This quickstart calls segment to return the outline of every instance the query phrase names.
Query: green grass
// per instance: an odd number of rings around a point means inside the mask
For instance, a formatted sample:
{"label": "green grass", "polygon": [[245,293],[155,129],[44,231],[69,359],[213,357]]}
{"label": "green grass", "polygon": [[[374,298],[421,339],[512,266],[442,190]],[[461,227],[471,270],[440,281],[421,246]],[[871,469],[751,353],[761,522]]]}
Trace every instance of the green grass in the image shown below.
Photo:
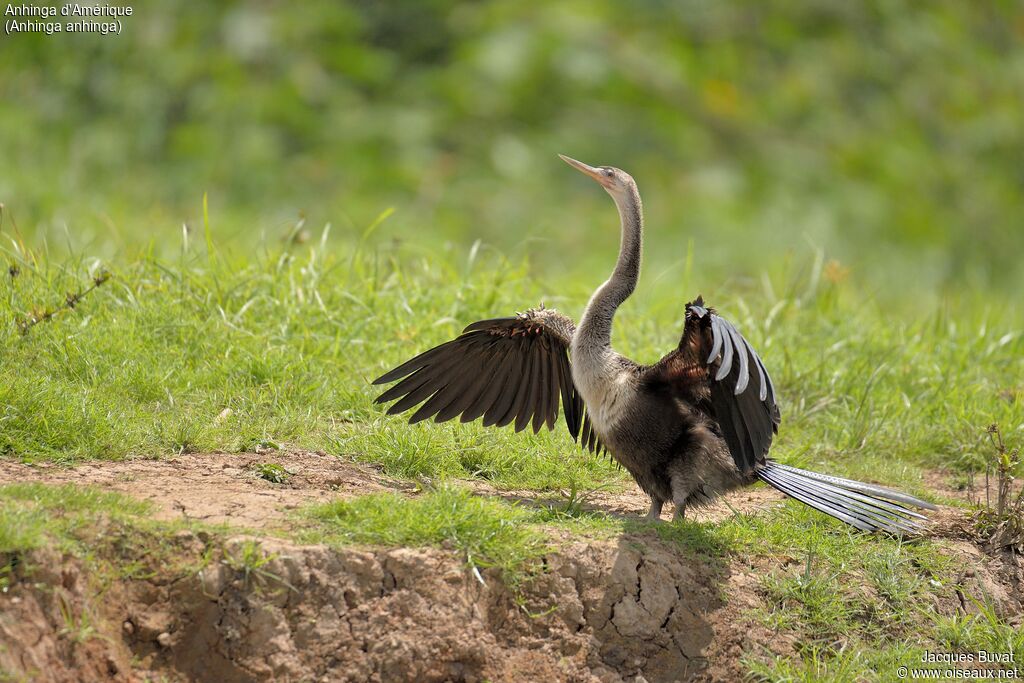
{"label": "green grass", "polygon": [[[116,580],[149,578],[158,571],[185,574],[196,571],[209,559],[207,555],[197,559],[181,551],[175,533],[185,530],[218,533],[219,528],[187,521],[162,522],[151,519],[152,506],[123,495],[87,486],[20,483],[0,486],[0,590],[5,590],[17,576],[30,580],[35,570],[33,555],[36,551],[56,552],[75,558],[84,565],[89,587],[99,595]],[[60,608],[67,624],[67,636],[73,638],[92,637],[95,633],[87,613],[73,614],[69,606],[61,603]]]}
{"label": "green grass", "polygon": [[307,538],[338,543],[352,543],[389,546],[434,546],[455,549],[471,567],[497,567],[502,570],[506,581],[514,585],[533,568],[528,565],[550,550],[538,528],[526,525],[532,516],[528,510],[499,501],[473,495],[463,488],[443,487],[413,499],[390,493],[367,495],[350,501],[342,500],[315,507],[307,514],[320,524]]}
{"label": "green grass", "polygon": [[961,289],[999,285],[1010,296],[1024,281],[1017,259],[1024,245],[1018,151],[1023,145],[1020,7],[1014,2],[761,3],[749,0],[690,8],[667,3],[567,2],[536,9],[514,0],[412,3],[319,2],[298,15],[284,5],[238,6],[167,0],[136,13],[115,42],[92,36],[11,35],[0,70],[0,202],[6,204],[4,230],[16,224],[33,243],[108,257],[142,245],[162,255],[174,254],[184,222],[203,243],[205,192],[215,233],[246,249],[260,233],[285,238],[300,212],[312,227],[332,222],[335,234],[352,242],[384,207],[395,207],[386,235],[404,241],[468,244],[481,237],[506,253],[531,250],[551,271],[582,260],[595,267],[617,241],[606,196],[558,161],[556,152],[626,169],[638,178],[651,217],[648,228],[664,247],[651,254],[658,271],[683,258],[688,239],[699,245],[698,263],[744,278],[815,243],[829,250],[891,296],[912,289],[918,301]]}
{"label": "green grass", "polygon": [[903,665],[911,666],[920,660],[923,649],[902,643],[896,643],[881,650],[867,648],[845,649],[838,650],[833,648],[817,646],[808,647],[801,658],[776,660],[769,663],[761,661],[750,661],[750,669],[753,680],[775,683],[861,683],[867,681],[892,681],[898,666]]}
{"label": "green grass", "polygon": [[1024,657],[1024,631],[1008,624],[999,618],[992,603],[984,598],[972,598],[978,610],[977,614],[967,615],[958,615],[937,620],[937,637],[943,646],[952,650],[963,652],[976,652],[983,650],[989,653],[1012,653],[1016,662],[1021,662]]}
{"label": "green grass", "polygon": [[[920,666],[923,652],[1011,652],[1020,661],[1024,637],[998,615],[986,595],[973,595],[956,582],[961,567],[943,551],[942,542],[923,539],[907,542],[879,535],[862,534],[791,501],[781,510],[767,514],[735,517],[716,526],[716,531],[745,562],[758,556],[769,564],[760,586],[761,606],[746,616],[773,629],[797,635],[798,658],[778,658],[766,653],[749,653],[745,660],[755,679],[775,682],[804,681],[890,681],[899,665]],[[936,598],[948,606],[955,603],[955,590],[963,590],[977,607],[978,614],[949,616],[935,608]]]}
{"label": "green grass", "polygon": [[[561,280],[534,276],[527,265],[511,263],[496,254],[423,253],[412,248],[365,245],[361,252],[337,252],[322,243],[302,248],[263,247],[250,255],[185,251],[176,263],[143,256],[112,267],[114,277],[70,310],[21,334],[16,324],[38,308],[57,305],[99,270],[95,262],[56,262],[20,247],[3,254],[20,272],[0,283],[0,329],[6,356],[0,372],[0,452],[24,460],[72,461],[212,450],[246,451],[266,442],[290,444],[380,464],[394,477],[479,477],[510,488],[592,487],[624,476],[607,461],[583,455],[561,429],[535,436],[460,424],[405,426],[403,417],[385,417],[368,382],[386,368],[454,335],[467,323],[544,302],[577,316],[601,271],[572,273]],[[920,489],[918,465],[976,469],[984,459],[985,425],[999,421],[1009,435],[1019,426],[1024,400],[1019,370],[1024,351],[1024,321],[1018,308],[965,294],[933,309],[897,317],[883,300],[864,295],[857,280],[820,278],[809,254],[808,269],[766,274],[763,286],[734,286],[704,293],[750,338],[763,356],[780,390],[784,423],[773,454],[783,460]],[[616,346],[641,361],[653,361],[676,344],[683,302],[700,289],[682,290],[648,278],[617,318]]]}
{"label": "green grass", "polygon": [[60,549],[69,550],[75,545],[71,541],[79,531],[94,524],[101,517],[118,521],[130,520],[146,514],[151,509],[148,505],[114,493],[105,492],[94,488],[65,485],[55,487],[34,483],[10,484],[0,487],[0,553],[22,553],[44,547],[57,540]]}
{"label": "green grass", "polygon": [[502,572],[503,580],[514,588],[541,569],[539,561],[544,555],[558,550],[549,543],[551,528],[559,528],[581,538],[609,541],[625,535],[640,545],[656,538],[669,543],[682,552],[723,559],[734,547],[732,540],[713,525],[689,524],[654,524],[638,518],[630,519],[611,517],[577,507],[572,499],[537,505],[518,504],[475,494],[463,487],[445,485],[412,498],[395,493],[370,494],[349,500],[339,500],[305,509],[300,517],[307,524],[299,534],[305,541],[343,545],[356,544],[392,547],[439,547],[457,552],[470,567],[498,567]]}

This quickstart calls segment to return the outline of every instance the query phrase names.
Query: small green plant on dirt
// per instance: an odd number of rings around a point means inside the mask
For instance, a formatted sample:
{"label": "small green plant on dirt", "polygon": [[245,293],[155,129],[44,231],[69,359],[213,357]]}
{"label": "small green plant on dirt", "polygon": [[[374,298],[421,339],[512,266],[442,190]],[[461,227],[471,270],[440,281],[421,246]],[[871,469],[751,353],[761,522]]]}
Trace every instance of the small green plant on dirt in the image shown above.
{"label": "small green plant on dirt", "polygon": [[225,549],[223,555],[223,563],[233,570],[242,574],[244,586],[281,585],[294,590],[292,586],[280,576],[266,569],[266,566],[279,557],[278,553],[266,553],[257,540],[246,540]]}
{"label": "small green plant on dirt", "polygon": [[280,484],[284,483],[289,479],[291,475],[286,468],[278,464],[272,463],[260,463],[254,465],[252,468],[256,476],[269,482],[275,484]]}
{"label": "small green plant on dirt", "polygon": [[103,637],[98,633],[88,609],[83,609],[77,614],[65,595],[59,591],[58,596],[58,606],[64,625],[59,634],[77,645],[97,637]]}
{"label": "small green plant on dirt", "polygon": [[12,582],[12,577],[14,569],[14,560],[10,559],[0,558],[0,594],[6,593],[9,589]]}
{"label": "small green plant on dirt", "polygon": [[813,568],[813,556],[807,555],[804,571],[796,575],[772,574],[764,578],[762,585],[763,594],[770,607],[770,623],[781,628],[804,626],[820,637],[850,631],[849,622],[854,618],[857,605],[843,594],[839,571]]}
{"label": "small green plant on dirt", "polygon": [[553,509],[556,514],[568,517],[577,517],[584,513],[585,508],[594,491],[581,490],[574,480],[569,489],[560,491],[561,495],[564,500],[563,504]]}
{"label": "small green plant on dirt", "polygon": [[[16,674],[4,668],[0,668],[0,683],[29,683],[33,680],[28,674],[20,673]],[[38,675],[38,671],[31,671],[32,675]]]}
{"label": "small green plant on dirt", "polygon": [[547,505],[538,516],[538,521],[550,520],[556,522],[572,519],[588,518],[592,516],[588,508],[594,497],[598,492],[615,488],[615,483],[607,483],[592,487],[583,487],[577,480],[573,478],[568,489],[559,489],[560,500]]}
{"label": "small green plant on dirt", "polygon": [[[986,464],[984,508],[980,510],[976,517],[976,528],[982,538],[986,540],[990,548],[995,549],[1011,548],[1020,553],[1024,552],[1024,486],[1019,492],[1014,492],[1015,474],[1021,466],[1020,449],[1007,447],[997,424],[991,424],[987,430],[995,452]],[[992,477],[996,489],[995,500],[991,499]]]}

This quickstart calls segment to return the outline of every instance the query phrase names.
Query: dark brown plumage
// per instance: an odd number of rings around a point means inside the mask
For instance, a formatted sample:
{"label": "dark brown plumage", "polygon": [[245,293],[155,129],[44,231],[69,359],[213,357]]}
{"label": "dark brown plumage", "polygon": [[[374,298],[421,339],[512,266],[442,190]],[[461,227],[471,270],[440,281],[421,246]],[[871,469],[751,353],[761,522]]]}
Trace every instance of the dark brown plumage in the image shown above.
{"label": "dark brown plumage", "polygon": [[592,433],[582,400],[573,383],[568,350],[575,326],[569,318],[553,310],[542,308],[529,310],[514,317],[485,320],[468,325],[458,338],[422,353],[374,380],[373,385],[400,381],[377,398],[376,403],[396,401],[388,410],[388,415],[403,412],[422,402],[409,421],[415,423],[431,418],[440,423],[461,416],[459,421],[468,422],[483,417],[483,426],[505,426],[514,422],[515,431],[522,431],[531,425],[535,434],[544,426],[553,429],[562,405],[568,430],[575,440],[583,433],[583,445],[593,452],[598,448],[596,436]]}

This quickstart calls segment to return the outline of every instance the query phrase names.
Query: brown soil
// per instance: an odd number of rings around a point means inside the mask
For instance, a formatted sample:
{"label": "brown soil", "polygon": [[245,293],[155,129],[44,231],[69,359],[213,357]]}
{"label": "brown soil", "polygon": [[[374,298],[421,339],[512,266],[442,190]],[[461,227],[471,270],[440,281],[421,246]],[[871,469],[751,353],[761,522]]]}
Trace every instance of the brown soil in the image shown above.
{"label": "brown soil", "polygon": [[175,538],[177,558],[194,560],[211,551],[218,559],[201,570],[157,570],[155,576],[111,583],[101,598],[95,597],[95,583],[78,562],[48,552],[25,557],[0,605],[0,669],[36,680],[61,681],[102,680],[134,681],[156,676],[169,680],[238,681],[278,680],[359,681],[612,681],[720,679],[739,676],[738,661],[708,669],[708,650],[715,641],[738,644],[749,640],[739,620],[715,618],[727,607],[728,565],[712,558],[684,556],[651,533],[628,535],[612,543],[574,544],[545,559],[546,571],[513,593],[492,569],[477,576],[448,552],[426,549],[335,549],[262,540],[259,553],[268,560],[248,575],[238,561],[252,537],[236,537],[217,547],[208,546],[209,540],[184,531]]}
{"label": "brown soil", "polygon": [[[0,483],[36,481],[52,484],[94,485],[153,503],[155,517],[162,520],[185,517],[209,523],[227,523],[246,528],[258,528],[286,520],[289,511],[300,506],[342,497],[352,497],[388,489],[401,490],[404,485],[387,478],[369,466],[354,464],[327,454],[297,451],[284,453],[273,451],[260,454],[188,454],[161,460],[141,459],[118,461],[93,461],[73,467],[49,464],[27,464],[4,462],[0,466]],[[253,467],[266,463],[282,465],[290,475],[284,483],[274,484],[259,477]]]}
{"label": "brown soil", "polygon": [[[512,591],[492,569],[476,575],[454,553],[428,549],[343,549],[293,544],[251,533],[228,540],[182,531],[168,550],[165,541],[137,537],[113,526],[99,531],[126,561],[138,562],[130,576],[92,576],[80,561],[48,549],[18,558],[8,589],[0,594],[0,679],[54,681],[263,681],[669,681],[730,681],[742,678],[744,654],[759,658],[796,652],[798,637],[768,630],[745,615],[759,604],[762,574],[772,569],[801,570],[795,557],[761,558],[751,562],[684,552],[648,530],[590,544],[559,537],[559,551],[544,559],[544,571]],[[151,501],[159,518],[188,517],[253,529],[288,524],[290,509],[310,502],[406,487],[373,469],[321,454],[293,453],[184,455],[173,459],[91,463],[73,468],[2,463],[0,483],[30,480],[97,485]],[[985,555],[970,539],[962,511],[946,507],[935,518],[932,533],[964,566],[956,587],[941,591],[934,607],[944,612],[976,609],[965,594],[992,596],[1003,614],[1020,614],[1024,578],[1018,558]],[[697,519],[720,519],[736,512],[753,513],[779,503],[781,496],[761,487],[732,494],[723,504],[700,511]],[[591,493],[586,505],[612,514],[642,515],[648,503],[639,491]],[[293,473],[285,484],[272,484],[255,476],[253,464],[279,462]],[[475,481],[477,492],[545,505],[551,497],[526,491],[502,492]],[[240,559],[255,540],[264,562],[246,572]]]}
{"label": "brown soil", "polygon": [[[0,485],[13,482],[36,481],[52,484],[77,484],[98,486],[153,503],[156,519],[188,518],[209,523],[227,523],[245,528],[259,528],[286,522],[290,511],[302,505],[388,490],[415,492],[406,482],[387,478],[374,468],[322,453],[298,451],[281,452],[274,451],[258,454],[188,454],[161,460],[93,461],[72,467],[44,463],[32,465],[5,461],[0,469]],[[688,518],[703,521],[719,521],[736,512],[752,513],[783,502],[785,496],[767,487],[739,491],[711,506],[687,511]],[[631,483],[623,492],[596,491],[585,494],[585,508],[622,516],[645,515],[650,499]],[[478,480],[461,482],[482,495],[495,495],[522,503],[538,505],[564,503],[565,498],[533,491],[501,490]],[[258,477],[255,466],[271,462],[286,468],[289,475],[285,483],[275,484]],[[671,505],[667,506],[664,517],[671,514]]]}

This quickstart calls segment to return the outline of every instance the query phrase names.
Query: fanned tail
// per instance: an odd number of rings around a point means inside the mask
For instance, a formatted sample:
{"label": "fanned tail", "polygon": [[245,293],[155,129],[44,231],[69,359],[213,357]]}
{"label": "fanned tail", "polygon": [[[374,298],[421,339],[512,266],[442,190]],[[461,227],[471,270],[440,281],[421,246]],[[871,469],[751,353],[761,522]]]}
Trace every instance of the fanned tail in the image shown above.
{"label": "fanned tail", "polygon": [[770,461],[756,471],[758,477],[769,485],[815,509],[862,530],[871,531],[883,530],[896,534],[914,534],[922,531],[922,524],[928,518],[910,508],[936,509],[935,505],[904,493],[860,482],[795,468]]}

